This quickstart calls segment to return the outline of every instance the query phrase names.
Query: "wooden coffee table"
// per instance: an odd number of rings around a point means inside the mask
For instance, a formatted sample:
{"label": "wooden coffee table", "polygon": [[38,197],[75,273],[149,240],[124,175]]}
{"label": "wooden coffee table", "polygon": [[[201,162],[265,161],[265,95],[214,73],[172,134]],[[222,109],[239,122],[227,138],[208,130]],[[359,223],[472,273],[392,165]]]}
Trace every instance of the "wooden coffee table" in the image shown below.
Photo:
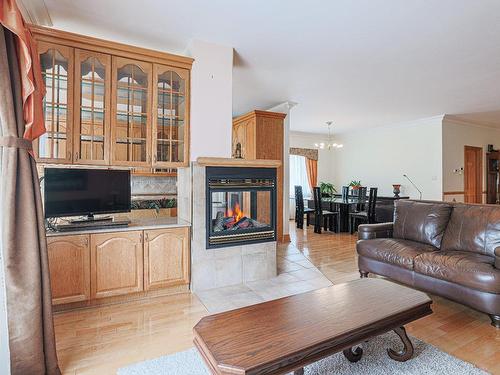
{"label": "wooden coffee table", "polygon": [[354,346],[372,337],[394,330],[404,343],[404,349],[400,351],[388,350],[388,354],[393,360],[406,361],[413,356],[413,346],[404,329],[404,325],[432,313],[430,306],[432,301],[426,294],[385,280],[366,278],[309,292],[258,304],[202,318],[194,328],[194,343],[213,374],[281,374],[293,371],[297,374],[302,374],[304,366],[342,350],[348,361],[355,362],[362,358],[362,350],[359,346],[353,351]]}

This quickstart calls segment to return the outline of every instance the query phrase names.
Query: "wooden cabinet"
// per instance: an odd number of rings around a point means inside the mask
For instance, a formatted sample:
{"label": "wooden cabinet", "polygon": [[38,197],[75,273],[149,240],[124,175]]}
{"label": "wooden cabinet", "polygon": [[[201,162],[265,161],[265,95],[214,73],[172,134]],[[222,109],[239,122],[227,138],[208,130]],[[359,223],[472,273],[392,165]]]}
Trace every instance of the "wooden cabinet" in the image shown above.
{"label": "wooden cabinet", "polygon": [[36,159],[42,163],[57,163],[125,167],[151,172],[189,165],[189,107],[191,58],[164,53],[40,27],[30,26],[38,45],[43,77],[48,91],[44,99],[45,120],[47,131],[35,144]]}
{"label": "wooden cabinet", "polygon": [[171,229],[165,229],[149,230],[144,232],[145,237],[144,250],[144,289],[148,290],[189,283],[189,228],[173,228]]}
{"label": "wooden cabinet", "polygon": [[43,99],[45,125],[47,132],[37,139],[34,145],[34,149],[35,155],[38,161],[50,163],[70,163],[72,159],[72,138],[73,123],[72,119],[73,101],[73,92],[74,72],[73,68],[74,58],[74,50],[70,47],[53,43],[39,42],[38,47],[40,59],[42,75],[46,88],[46,93]]}
{"label": "wooden cabinet", "polygon": [[[65,305],[69,304],[83,306],[106,303],[111,301],[143,297],[149,295],[167,294],[183,290],[188,291],[190,279],[190,247],[188,226],[145,230],[122,231],[103,233],[91,233],[83,235],[57,235],[47,237],[50,275],[53,298],[52,305]],[[66,305],[58,307],[65,310]]]}
{"label": "wooden cabinet", "polygon": [[74,150],[73,161],[78,164],[84,164],[105,165],[109,164],[110,137],[111,65],[111,55],[77,49],[75,49],[75,98],[74,135],[73,146]]}
{"label": "wooden cabinet", "polygon": [[118,57],[113,57],[112,117],[112,163],[116,165],[135,166],[140,167],[151,165],[151,114],[149,110],[151,103],[151,85],[152,65],[144,62]]}
{"label": "wooden cabinet", "polygon": [[189,70],[176,68],[169,66],[155,64],[153,68],[154,95],[153,96],[153,147],[152,151],[153,157],[153,165],[156,167],[162,167],[183,166],[189,159],[189,110]]}
{"label": "wooden cabinet", "polygon": [[67,236],[49,237],[47,241],[51,288],[52,292],[52,301],[53,305],[69,303],[90,300],[90,260],[89,235],[69,235]]}
{"label": "wooden cabinet", "polygon": [[[239,117],[233,119],[232,144],[232,152],[233,158],[238,153],[237,148],[241,149],[241,157],[245,159],[267,159],[283,161],[284,149],[284,119],[287,114],[255,110]],[[281,242],[285,240],[283,236],[283,168],[281,165],[277,170],[277,239]]]}
{"label": "wooden cabinet", "polygon": [[142,231],[133,231],[129,232],[118,232],[98,234],[91,235],[91,261],[92,265],[91,286],[91,294],[92,298],[101,298],[127,294],[135,292],[139,292],[143,290],[143,260]]}

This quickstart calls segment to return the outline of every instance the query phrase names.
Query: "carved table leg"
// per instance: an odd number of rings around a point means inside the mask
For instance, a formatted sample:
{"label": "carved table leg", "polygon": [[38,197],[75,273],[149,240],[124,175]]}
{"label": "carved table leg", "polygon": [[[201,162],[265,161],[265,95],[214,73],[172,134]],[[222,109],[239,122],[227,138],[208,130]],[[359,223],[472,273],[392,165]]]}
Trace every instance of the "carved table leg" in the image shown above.
{"label": "carved table leg", "polygon": [[400,351],[397,352],[392,349],[388,349],[388,354],[392,359],[397,361],[404,362],[408,360],[413,356],[414,350],[413,345],[408,337],[404,327],[399,327],[393,330],[400,338],[404,344],[404,348]]}
{"label": "carved table leg", "polygon": [[304,373],[304,368],[299,368],[301,369],[295,370],[293,374],[296,375],[303,375]]}
{"label": "carved table leg", "polygon": [[356,362],[360,360],[362,356],[363,352],[362,348],[361,347],[357,347],[353,352],[352,348],[346,349],[343,352],[344,356],[351,362]]}

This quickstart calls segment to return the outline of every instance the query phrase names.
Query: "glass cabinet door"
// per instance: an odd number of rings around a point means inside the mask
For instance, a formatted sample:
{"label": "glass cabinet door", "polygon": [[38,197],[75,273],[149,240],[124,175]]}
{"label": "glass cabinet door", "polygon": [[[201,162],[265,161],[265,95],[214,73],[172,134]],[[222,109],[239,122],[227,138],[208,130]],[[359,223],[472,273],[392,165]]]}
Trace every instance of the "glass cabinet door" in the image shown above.
{"label": "glass cabinet door", "polygon": [[188,164],[189,130],[189,72],[188,70],[159,65],[154,64],[154,79],[153,110],[154,114],[153,125],[153,165],[167,167],[184,166]]}
{"label": "glass cabinet door", "polygon": [[39,161],[59,163],[71,162],[72,156],[72,144],[71,140],[72,120],[73,90],[73,49],[69,47],[42,42],[38,42],[38,50],[40,57],[42,75],[46,88],[46,94],[43,99],[43,105],[46,133],[39,138],[35,144],[35,155]]}
{"label": "glass cabinet door", "polygon": [[111,78],[111,56],[77,49],[75,53],[75,75],[77,80],[75,93],[76,113],[75,117],[74,162],[86,164],[109,164],[109,133]]}
{"label": "glass cabinet door", "polygon": [[113,92],[112,97],[113,117],[111,129],[112,141],[112,163],[117,165],[140,166],[151,164],[151,121],[150,117],[151,89],[151,82],[152,65],[147,63],[113,56]]}

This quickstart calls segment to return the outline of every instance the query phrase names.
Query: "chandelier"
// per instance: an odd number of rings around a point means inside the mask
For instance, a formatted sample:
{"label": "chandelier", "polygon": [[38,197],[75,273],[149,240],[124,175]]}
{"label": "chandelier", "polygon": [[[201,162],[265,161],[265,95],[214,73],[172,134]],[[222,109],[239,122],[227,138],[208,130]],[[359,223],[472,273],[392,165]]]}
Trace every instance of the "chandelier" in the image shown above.
{"label": "chandelier", "polygon": [[314,144],[316,148],[323,149],[327,149],[329,150],[337,148],[342,148],[344,144],[340,144],[333,142],[333,138],[331,130],[332,122],[333,121],[327,121],[326,124],[328,128],[328,135],[327,142],[322,142],[316,143]]}

